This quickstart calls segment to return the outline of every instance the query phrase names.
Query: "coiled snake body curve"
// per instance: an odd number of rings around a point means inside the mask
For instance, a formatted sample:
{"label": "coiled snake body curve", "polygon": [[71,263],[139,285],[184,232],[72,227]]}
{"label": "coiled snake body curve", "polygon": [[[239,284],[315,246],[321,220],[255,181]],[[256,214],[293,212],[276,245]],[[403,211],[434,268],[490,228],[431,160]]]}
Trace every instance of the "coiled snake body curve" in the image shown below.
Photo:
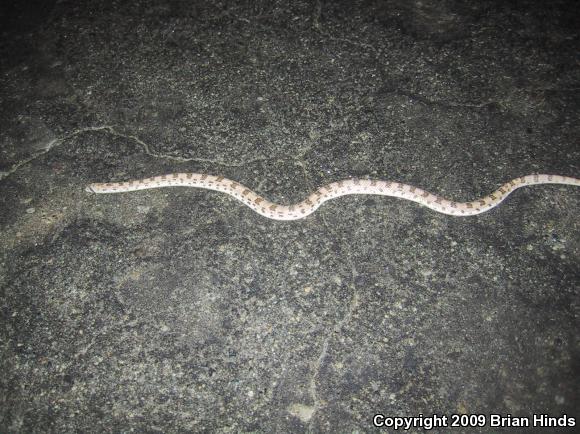
{"label": "coiled snake body curve", "polygon": [[510,194],[520,187],[542,184],[559,184],[580,186],[580,179],[559,175],[533,174],[511,180],[489,195],[471,202],[456,202],[431,193],[414,186],[397,182],[367,179],[349,179],[331,183],[320,188],[303,201],[289,206],[282,205],[271,202],[241,184],[221,176],[191,173],[176,173],[137,180],[114,183],[94,183],[87,186],[86,191],[94,193],[117,193],[174,186],[192,187],[223,192],[237,199],[262,216],[276,220],[295,220],[303,218],[315,212],[324,202],[337,197],[354,194],[363,195],[379,195],[401,198],[415,202],[441,213],[456,216],[471,216],[485,212],[499,205]]}

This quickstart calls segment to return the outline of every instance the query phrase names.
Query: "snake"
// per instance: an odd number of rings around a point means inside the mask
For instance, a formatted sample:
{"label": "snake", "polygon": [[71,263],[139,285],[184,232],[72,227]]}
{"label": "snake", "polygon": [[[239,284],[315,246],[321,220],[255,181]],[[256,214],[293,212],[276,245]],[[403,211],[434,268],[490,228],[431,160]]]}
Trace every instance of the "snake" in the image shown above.
{"label": "snake", "polygon": [[118,193],[157,188],[183,186],[223,192],[237,199],[257,213],[270,219],[287,221],[301,219],[313,213],[326,201],[346,195],[376,195],[400,198],[415,202],[443,214],[455,216],[471,216],[483,213],[496,207],[518,188],[541,184],[558,184],[580,186],[580,179],[561,175],[537,174],[527,175],[511,180],[489,195],[470,202],[456,202],[409,184],[380,180],[351,178],[331,183],[321,187],[302,201],[293,205],[286,206],[269,201],[255,192],[241,184],[224,177],[197,173],[174,173],[137,180],[108,183],[93,183],[88,185],[85,190],[92,193]]}

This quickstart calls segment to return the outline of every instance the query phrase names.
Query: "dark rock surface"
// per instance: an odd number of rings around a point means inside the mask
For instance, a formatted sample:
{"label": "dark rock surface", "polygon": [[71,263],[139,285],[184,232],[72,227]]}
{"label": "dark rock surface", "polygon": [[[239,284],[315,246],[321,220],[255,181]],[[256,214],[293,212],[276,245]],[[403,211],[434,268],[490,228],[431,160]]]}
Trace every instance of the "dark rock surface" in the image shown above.
{"label": "dark rock surface", "polygon": [[[299,200],[321,184],[353,176],[403,181],[461,201],[485,195],[510,178],[536,172],[580,176],[580,8],[575,1],[538,2],[380,1],[345,2],[143,1],[66,1],[3,5],[0,56],[0,254],[1,325],[0,432],[372,432],[373,415],[404,416],[496,413],[531,418],[534,413],[579,418],[580,196],[575,187],[541,186],[519,190],[498,208],[474,218],[453,218],[401,200],[358,196],[331,201],[309,218],[289,223],[266,220],[229,197],[213,192],[179,188],[114,195],[90,195],[83,190],[89,182],[130,179],[174,172],[204,172],[232,178],[283,204]],[[491,432],[491,426],[435,430],[430,432]],[[531,427],[521,432],[545,432]]]}

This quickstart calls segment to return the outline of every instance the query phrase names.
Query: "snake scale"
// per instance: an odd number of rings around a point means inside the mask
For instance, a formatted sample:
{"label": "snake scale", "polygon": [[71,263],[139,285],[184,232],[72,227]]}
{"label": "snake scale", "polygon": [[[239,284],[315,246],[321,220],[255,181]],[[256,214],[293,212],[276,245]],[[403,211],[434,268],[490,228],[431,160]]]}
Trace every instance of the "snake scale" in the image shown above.
{"label": "snake scale", "polygon": [[408,184],[381,180],[361,179],[349,179],[331,183],[320,188],[303,201],[289,206],[272,203],[253,191],[238,183],[224,177],[205,174],[185,173],[175,173],[145,179],[114,183],[95,183],[87,186],[86,191],[96,193],[115,193],[174,186],[192,187],[223,192],[237,199],[262,216],[276,220],[295,220],[303,218],[315,212],[324,202],[337,197],[354,194],[363,195],[378,195],[396,197],[419,203],[440,213],[457,216],[471,216],[485,212],[499,205],[510,194],[517,189],[526,186],[542,184],[559,184],[580,186],[580,179],[559,175],[533,174],[511,180],[489,195],[471,202],[455,202]]}

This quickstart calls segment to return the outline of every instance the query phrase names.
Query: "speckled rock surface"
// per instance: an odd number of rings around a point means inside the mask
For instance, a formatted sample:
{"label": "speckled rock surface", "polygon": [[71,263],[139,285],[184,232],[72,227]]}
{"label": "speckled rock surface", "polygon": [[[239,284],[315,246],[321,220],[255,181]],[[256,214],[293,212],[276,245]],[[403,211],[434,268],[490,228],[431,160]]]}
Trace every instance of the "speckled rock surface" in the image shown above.
{"label": "speckled rock surface", "polygon": [[[409,202],[386,198],[350,197],[330,202],[307,219],[289,223],[270,221],[220,193],[180,188],[101,196],[84,193],[86,183],[191,171],[219,174],[238,181],[283,204],[302,199],[318,185],[356,175],[406,182],[461,201],[487,194],[508,179],[535,172],[580,176],[580,117],[579,8],[576,2],[425,1],[299,2],[62,1],[4,7],[0,58],[0,259],[1,321],[0,432],[392,432],[373,426],[373,416],[484,415],[579,417],[580,193],[575,187],[541,186],[520,190],[492,212],[463,219],[438,214]],[[490,432],[489,417],[481,428],[437,428],[430,432]],[[520,432],[548,432],[531,426]]]}

